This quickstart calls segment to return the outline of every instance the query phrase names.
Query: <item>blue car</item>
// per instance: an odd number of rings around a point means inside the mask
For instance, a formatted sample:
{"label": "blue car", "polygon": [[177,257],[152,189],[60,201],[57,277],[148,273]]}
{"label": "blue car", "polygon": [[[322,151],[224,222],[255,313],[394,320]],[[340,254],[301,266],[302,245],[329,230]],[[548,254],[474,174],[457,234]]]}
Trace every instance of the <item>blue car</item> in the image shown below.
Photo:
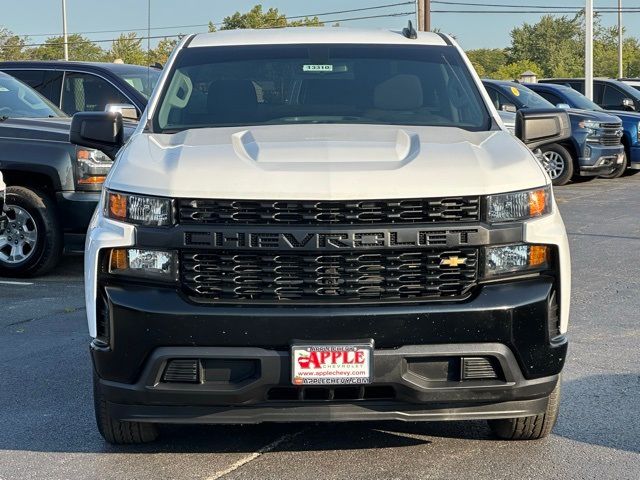
{"label": "blue car", "polygon": [[[607,113],[611,113],[621,119],[623,128],[623,136],[622,140],[625,150],[625,158],[623,164],[618,167],[614,172],[606,176],[606,178],[615,178],[621,176],[627,168],[636,170],[640,170],[640,131],[639,127],[640,123],[640,114],[632,111],[616,110],[607,110]],[[536,84],[526,84],[526,86],[550,102],[556,105],[563,105],[574,108],[599,112],[604,112],[605,110],[597,104],[593,102],[576,90],[568,86],[548,83],[538,83]]]}
{"label": "blue car", "polygon": [[[567,140],[560,143],[546,146],[542,149],[541,162],[549,175],[554,185],[564,185],[577,176],[589,177],[613,175],[625,160],[624,149],[621,142],[623,134],[621,120],[615,116],[601,111],[594,111],[567,109],[572,127],[572,136]],[[484,85],[492,101],[498,110],[510,112],[528,108],[556,108],[556,106],[522,84],[508,81],[483,80]]]}

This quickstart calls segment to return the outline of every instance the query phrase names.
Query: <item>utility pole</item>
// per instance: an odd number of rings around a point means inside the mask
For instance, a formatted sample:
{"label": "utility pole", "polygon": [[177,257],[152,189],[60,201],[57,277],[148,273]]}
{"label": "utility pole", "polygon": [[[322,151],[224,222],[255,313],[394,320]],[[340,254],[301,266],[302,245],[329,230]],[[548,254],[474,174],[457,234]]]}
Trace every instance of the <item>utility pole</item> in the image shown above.
{"label": "utility pole", "polygon": [[431,0],[417,0],[417,6],[418,28],[419,31],[431,31]]}
{"label": "utility pole", "polygon": [[67,27],[66,3],[66,0],[62,0],[62,10],[63,30],[64,52],[64,60],[67,61],[69,60],[68,42]]}
{"label": "utility pole", "polygon": [[622,21],[622,0],[618,0],[618,78],[624,78],[623,65],[623,44]]}
{"label": "utility pole", "polygon": [[591,100],[593,100],[593,0],[586,0],[585,15],[586,25],[585,48],[585,96]]}

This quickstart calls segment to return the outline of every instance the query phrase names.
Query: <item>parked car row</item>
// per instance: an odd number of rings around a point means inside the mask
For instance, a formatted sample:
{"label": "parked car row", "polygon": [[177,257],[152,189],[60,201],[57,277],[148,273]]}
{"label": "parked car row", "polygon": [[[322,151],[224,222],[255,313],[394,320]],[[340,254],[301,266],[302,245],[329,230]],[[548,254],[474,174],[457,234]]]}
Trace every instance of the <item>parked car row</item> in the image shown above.
{"label": "parked car row", "polygon": [[[600,109],[591,109],[567,108],[572,126],[572,136],[563,142],[545,146],[542,150],[541,161],[555,185],[564,185],[577,176],[588,177],[597,176],[612,178],[622,175],[627,166],[625,152],[622,142],[623,131],[622,122],[619,118]],[[526,86],[515,82],[488,80],[483,80],[484,85],[495,107],[499,110],[508,112],[531,108],[571,107],[563,102],[552,103]]]}

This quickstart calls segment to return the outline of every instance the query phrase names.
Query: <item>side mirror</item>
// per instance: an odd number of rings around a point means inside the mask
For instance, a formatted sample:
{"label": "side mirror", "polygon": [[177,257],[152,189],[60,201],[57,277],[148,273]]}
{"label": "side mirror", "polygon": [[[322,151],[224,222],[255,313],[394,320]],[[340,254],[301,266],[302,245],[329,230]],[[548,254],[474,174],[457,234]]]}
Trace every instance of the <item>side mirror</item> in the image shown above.
{"label": "side mirror", "polygon": [[624,98],[622,102],[622,105],[625,110],[636,111],[636,108],[635,103],[632,99],[628,98]]}
{"label": "side mirror", "polygon": [[120,113],[106,112],[78,112],[72,118],[69,140],[72,144],[100,150],[106,154],[109,158],[114,159],[118,151],[124,143],[124,133],[122,116]]}
{"label": "side mirror", "polygon": [[532,150],[534,150],[542,146],[564,140],[571,136],[571,125],[569,116],[567,112],[554,109],[524,109],[517,112],[516,118],[515,135]]}
{"label": "side mirror", "polygon": [[559,109],[562,109],[567,110],[565,109],[569,109],[572,107],[568,104],[564,103],[559,103],[555,106]]}
{"label": "side mirror", "polygon": [[120,113],[124,119],[138,120],[139,118],[137,110],[134,105],[128,104],[107,104],[105,107],[105,112]]}
{"label": "side mirror", "polygon": [[511,104],[504,104],[501,106],[501,110],[506,112],[515,113],[517,112],[517,108],[515,105]]}

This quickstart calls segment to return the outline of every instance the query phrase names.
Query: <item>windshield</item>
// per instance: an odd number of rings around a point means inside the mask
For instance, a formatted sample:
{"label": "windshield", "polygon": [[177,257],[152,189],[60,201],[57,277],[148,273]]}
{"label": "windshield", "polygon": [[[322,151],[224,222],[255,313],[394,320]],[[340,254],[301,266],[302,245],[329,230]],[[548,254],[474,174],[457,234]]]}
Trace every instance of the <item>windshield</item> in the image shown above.
{"label": "windshield", "polygon": [[602,111],[603,109],[598,105],[590,100],[585,96],[575,90],[571,88],[562,89],[563,95],[570,101],[566,102],[569,103],[571,107],[584,110],[593,110]]}
{"label": "windshield", "polygon": [[0,75],[0,119],[13,118],[35,118],[62,117],[66,116],[64,113],[30,87],[10,76]]}
{"label": "windshield", "polygon": [[153,123],[154,131],[171,133],[189,128],[275,124],[332,123],[354,124],[359,123],[439,126],[453,126],[471,130],[487,130],[490,126],[490,118],[467,68],[455,49],[450,47],[408,47],[377,45],[270,45],[264,46],[207,47],[187,48],[179,54],[160,99]]}
{"label": "windshield", "polygon": [[137,68],[132,71],[116,71],[115,73],[126,82],[132,86],[146,98],[149,98],[153,90],[161,75],[161,71],[155,68],[150,67],[146,69]]}
{"label": "windshield", "polygon": [[518,108],[555,108],[555,106],[539,95],[525,86],[517,84],[511,84],[507,85],[500,85],[500,88],[515,98]]}

